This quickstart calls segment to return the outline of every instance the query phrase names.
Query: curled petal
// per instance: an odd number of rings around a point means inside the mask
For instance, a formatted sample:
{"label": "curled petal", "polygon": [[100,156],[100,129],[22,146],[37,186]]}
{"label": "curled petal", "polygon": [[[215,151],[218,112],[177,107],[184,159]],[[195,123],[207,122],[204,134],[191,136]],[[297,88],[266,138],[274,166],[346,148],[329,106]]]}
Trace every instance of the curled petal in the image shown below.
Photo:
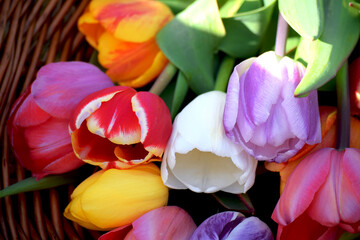
{"label": "curled petal", "polygon": [[87,9],[83,15],[81,15],[78,21],[78,27],[80,31],[81,32],[85,35],[86,39],[89,43],[90,45],[96,49],[98,48],[98,43],[101,36],[105,31],[105,30],[101,25],[98,20],[97,21],[88,9]]}
{"label": "curled petal", "polygon": [[31,92],[36,103],[39,107],[54,117],[64,119],[69,119],[72,112],[80,101],[89,94],[102,89],[113,86],[113,84],[109,78],[101,71],[96,67],[90,64],[82,62],[59,62],[57,63],[51,63],[44,66],[38,72],[37,77],[31,88]]}
{"label": "curled petal", "polygon": [[138,92],[131,100],[132,108],[136,115],[141,128],[141,138],[140,140],[144,146],[145,149],[156,156],[161,157],[164,151],[169,138],[171,134],[172,126],[172,122],[170,113],[167,107],[162,99],[156,95],[148,92]]}
{"label": "curled petal", "polygon": [[93,0],[90,5],[90,11],[106,30],[113,34],[117,38],[125,41],[138,42],[143,42],[148,40],[154,36],[166,23],[172,19],[173,15],[170,9],[163,3],[156,1],[114,1],[116,0],[109,1]]}

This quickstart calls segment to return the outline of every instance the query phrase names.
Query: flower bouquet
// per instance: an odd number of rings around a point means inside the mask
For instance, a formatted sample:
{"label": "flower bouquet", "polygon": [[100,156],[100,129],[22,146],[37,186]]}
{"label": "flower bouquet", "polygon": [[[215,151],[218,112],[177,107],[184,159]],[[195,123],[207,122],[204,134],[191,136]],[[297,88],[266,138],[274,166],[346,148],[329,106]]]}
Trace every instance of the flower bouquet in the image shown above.
{"label": "flower bouquet", "polygon": [[0,5],[1,98],[2,174],[0,189],[0,239],[217,239],[342,240],[360,238],[360,58],[358,41],[360,32],[360,4],[353,1],[237,0],[88,0],[16,1],[4,0]]}

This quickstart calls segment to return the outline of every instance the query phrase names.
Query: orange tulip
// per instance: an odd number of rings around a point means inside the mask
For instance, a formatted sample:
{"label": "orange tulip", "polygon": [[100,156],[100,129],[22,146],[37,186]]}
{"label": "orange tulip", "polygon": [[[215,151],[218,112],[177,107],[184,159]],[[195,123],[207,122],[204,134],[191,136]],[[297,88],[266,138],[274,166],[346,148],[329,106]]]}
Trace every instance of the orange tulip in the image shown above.
{"label": "orange tulip", "polygon": [[168,61],[157,45],[155,36],[162,27],[174,17],[171,11],[165,4],[152,0],[92,0],[84,14],[79,18],[78,25],[79,29],[85,36],[88,42],[99,52],[98,59],[101,65],[108,69],[106,74],[115,82],[125,86],[136,87],[144,86],[160,74]]}
{"label": "orange tulip", "polygon": [[[321,143],[314,145],[305,145],[296,155],[291,158],[286,162],[282,163],[265,163],[265,167],[269,170],[275,172],[279,172],[281,178],[280,185],[280,192],[282,192],[287,181],[294,169],[301,161],[304,157],[310,153],[318,150],[322,148],[334,148],[336,144],[336,108],[327,106],[320,106],[320,113],[321,125],[322,139]],[[357,133],[360,131],[351,131],[350,138],[350,148],[360,148],[360,135]],[[351,129],[360,129],[360,120],[355,117],[351,117]]]}

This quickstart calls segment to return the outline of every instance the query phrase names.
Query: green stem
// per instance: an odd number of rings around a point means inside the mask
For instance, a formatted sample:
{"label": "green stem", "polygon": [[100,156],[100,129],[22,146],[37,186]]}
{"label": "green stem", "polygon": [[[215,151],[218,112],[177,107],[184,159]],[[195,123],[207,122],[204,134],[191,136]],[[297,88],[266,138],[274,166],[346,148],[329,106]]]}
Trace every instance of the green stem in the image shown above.
{"label": "green stem", "polygon": [[355,2],[351,2],[350,1],[349,6],[354,8],[360,11],[360,4]]}
{"label": "green stem", "polygon": [[233,70],[235,63],[235,59],[229,56],[225,56],[222,62],[221,63],[217,76],[215,83],[215,87],[214,90],[225,92],[226,92],[227,86],[229,79],[230,76]]}
{"label": "green stem", "polygon": [[278,18],[277,32],[276,35],[275,52],[276,54],[283,57],[285,54],[286,45],[286,41],[288,33],[288,25],[284,18],[282,17],[281,13],[279,13]]}
{"label": "green stem", "polygon": [[167,65],[155,81],[154,83],[149,91],[157,95],[160,95],[161,93],[166,87],[170,82],[173,77],[176,73],[177,71],[177,67],[170,62]]}
{"label": "green stem", "polygon": [[336,76],[337,101],[337,109],[338,107],[337,114],[337,150],[343,150],[349,147],[350,141],[350,108],[348,76],[348,65],[346,61],[339,71]]}

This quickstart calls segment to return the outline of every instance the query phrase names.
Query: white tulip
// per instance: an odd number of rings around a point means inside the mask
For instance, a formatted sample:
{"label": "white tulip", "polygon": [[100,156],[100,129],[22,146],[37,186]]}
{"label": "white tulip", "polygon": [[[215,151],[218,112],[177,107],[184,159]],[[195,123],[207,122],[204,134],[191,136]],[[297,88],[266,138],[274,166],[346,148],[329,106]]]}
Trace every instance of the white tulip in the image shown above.
{"label": "white tulip", "polygon": [[189,189],[195,192],[201,192],[210,193],[218,191],[223,191],[237,194],[246,192],[254,183],[257,161],[243,150],[241,146],[234,143],[226,137],[223,125],[223,117],[226,95],[224,92],[213,91],[201,95],[196,98],[183,109],[176,117],[173,126],[173,130],[163,157],[161,169],[161,174],[164,184],[171,188],[178,189]]}

